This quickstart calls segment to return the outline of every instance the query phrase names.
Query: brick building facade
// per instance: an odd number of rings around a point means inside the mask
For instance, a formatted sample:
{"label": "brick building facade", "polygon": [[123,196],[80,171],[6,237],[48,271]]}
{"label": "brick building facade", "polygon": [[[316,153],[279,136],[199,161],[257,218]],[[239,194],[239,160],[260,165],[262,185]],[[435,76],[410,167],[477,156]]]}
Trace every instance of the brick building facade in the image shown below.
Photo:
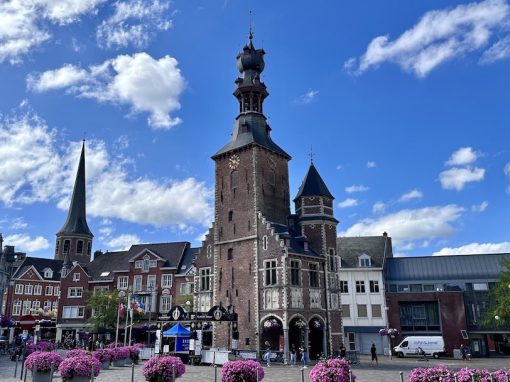
{"label": "brick building facade", "polygon": [[273,350],[284,351],[287,360],[290,346],[306,348],[311,358],[316,358],[321,354],[329,354],[341,344],[342,338],[336,247],[336,230],[337,220],[333,217],[332,196],[312,163],[295,200],[296,214],[290,215],[290,200],[288,164],[291,157],[272,140],[269,126],[263,113],[263,102],[268,95],[265,84],[260,81],[260,75],[264,68],[264,50],[254,48],[250,32],[250,41],[237,57],[237,65],[241,75],[235,82],[237,86],[234,95],[239,103],[239,113],[235,120],[232,139],[211,158],[215,161],[215,220],[207,235],[196,261],[195,304],[202,312],[216,305],[235,308],[238,315],[237,328],[219,323],[213,327],[213,345],[221,347],[231,347],[233,338],[239,338],[241,349],[260,350],[267,340]]}

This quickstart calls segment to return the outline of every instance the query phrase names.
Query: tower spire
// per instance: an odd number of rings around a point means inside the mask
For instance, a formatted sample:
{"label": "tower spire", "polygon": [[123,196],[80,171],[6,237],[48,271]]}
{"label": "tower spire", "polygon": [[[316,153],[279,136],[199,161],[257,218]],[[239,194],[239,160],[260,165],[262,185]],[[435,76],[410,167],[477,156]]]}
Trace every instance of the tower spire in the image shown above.
{"label": "tower spire", "polygon": [[55,250],[55,259],[63,260],[66,268],[75,260],[81,263],[88,263],[90,259],[93,235],[88,226],[86,218],[86,193],[85,170],[85,140],[83,140],[80,158],[69,209],[66,221],[57,234],[57,238]]}
{"label": "tower spire", "polygon": [[83,140],[81,154],[76,177],[68,215],[66,221],[60,230],[58,234],[84,234],[93,236],[88,226],[86,218],[86,195],[85,172],[85,140]]}

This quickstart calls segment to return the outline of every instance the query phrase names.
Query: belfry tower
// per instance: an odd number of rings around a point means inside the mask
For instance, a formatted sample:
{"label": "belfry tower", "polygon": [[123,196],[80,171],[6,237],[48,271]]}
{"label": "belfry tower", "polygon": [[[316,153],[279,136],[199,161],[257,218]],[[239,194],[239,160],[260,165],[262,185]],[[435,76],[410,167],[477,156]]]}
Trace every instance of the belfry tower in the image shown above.
{"label": "belfry tower", "polygon": [[93,235],[88,226],[86,218],[86,194],[85,171],[85,141],[83,141],[82,149],[76,177],[72,196],[67,218],[63,226],[56,235],[55,259],[64,260],[64,268],[70,266],[73,261],[77,261],[83,264],[90,262]]}

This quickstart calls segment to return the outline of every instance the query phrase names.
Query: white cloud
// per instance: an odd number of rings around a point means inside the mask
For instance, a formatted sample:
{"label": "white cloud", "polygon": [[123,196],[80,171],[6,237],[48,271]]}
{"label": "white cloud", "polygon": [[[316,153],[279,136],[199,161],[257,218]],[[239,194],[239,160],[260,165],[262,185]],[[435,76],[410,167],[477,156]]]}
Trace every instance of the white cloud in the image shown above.
{"label": "white cloud", "polygon": [[58,69],[47,71],[41,74],[32,74],[28,76],[27,81],[29,89],[39,92],[55,89],[66,89],[68,93],[75,94],[80,97],[95,99],[100,102],[129,105],[133,114],[149,112],[148,124],[154,128],[168,129],[180,123],[182,119],[169,115],[179,110],[180,106],[179,98],[185,87],[185,80],[177,66],[177,61],[168,55],[158,60],[153,58],[148,53],[143,52],[131,55],[120,55],[99,65],[91,67],[87,70],[79,68],[73,65],[66,65]]}
{"label": "white cloud", "polygon": [[[510,162],[508,162],[505,166],[504,168],[504,172],[506,176],[510,179]],[[510,192],[510,186],[508,186],[507,191],[509,194]]]}
{"label": "white cloud", "polygon": [[377,166],[376,162],[372,161],[368,161],[366,164],[366,167],[369,168],[375,168]]}
{"label": "white cloud", "polygon": [[488,49],[484,52],[480,60],[480,63],[485,64],[489,64],[494,62],[500,60],[510,57],[510,36],[508,35],[503,38],[495,43]]}
{"label": "white cloud", "polygon": [[27,114],[20,117],[0,119],[0,175],[0,201],[9,206],[16,204],[27,204],[49,200],[62,195],[59,185],[63,181],[60,158],[55,147],[55,131],[49,130],[42,120],[36,116]]}
{"label": "white cloud", "polygon": [[49,28],[50,24],[64,25],[78,21],[82,15],[94,13],[105,0],[5,0],[0,3],[0,63],[6,61],[17,63],[21,61],[22,57],[32,51],[37,47],[50,39],[51,35]]}
{"label": "white cloud", "polygon": [[473,182],[478,182],[483,180],[485,173],[485,169],[481,168],[459,168],[455,167],[444,171],[440,173],[439,177],[442,187],[446,189],[461,191],[464,187],[466,183]]}
{"label": "white cloud", "polygon": [[89,76],[86,70],[81,69],[69,64],[67,64],[58,69],[46,71],[40,75],[36,75],[32,74],[27,77],[27,85],[29,89],[35,92],[42,92],[69,87],[81,82],[87,81]]}
{"label": "white cloud", "polygon": [[420,191],[416,189],[414,189],[402,195],[399,199],[400,202],[404,202],[409,201],[415,199],[420,199],[423,197],[423,193]]}
{"label": "white cloud", "polygon": [[140,243],[140,239],[137,235],[129,234],[122,234],[122,235],[112,238],[108,241],[105,244],[111,249],[115,251],[118,251],[125,250],[129,249],[132,245]]}
{"label": "white cloud", "polygon": [[88,13],[96,13],[97,7],[107,0],[33,0],[31,1],[42,6],[43,16],[59,24],[67,24],[75,22],[79,19],[80,16]]}
{"label": "white cloud", "polygon": [[[201,182],[193,178],[168,180],[143,177],[133,177],[127,172],[124,159],[111,157],[104,142],[100,141],[88,141],[86,149],[87,193],[87,211],[90,216],[111,219],[121,219],[129,222],[160,227],[175,227],[176,229],[189,231],[195,225],[208,226],[212,218],[212,191]],[[25,116],[0,120],[0,202],[10,206],[40,202],[56,202],[61,209],[68,210],[81,147],[81,141],[63,144],[57,140],[56,132],[50,130],[38,116]],[[56,147],[67,147],[66,151],[62,152]]]}
{"label": "white cloud", "polygon": [[45,237],[39,236],[33,238],[26,234],[13,234],[15,235],[6,236],[4,239],[4,244],[8,245],[12,245],[16,247],[16,250],[21,251],[29,252],[34,252],[50,248],[50,243]]}
{"label": "white cloud", "polygon": [[464,147],[460,148],[452,154],[446,163],[448,165],[454,166],[465,165],[472,163],[477,160],[478,154],[470,147]]}
{"label": "white cloud", "polygon": [[383,213],[385,212],[386,207],[385,203],[381,202],[377,202],[373,204],[372,211],[374,214]]}
{"label": "white cloud", "polygon": [[374,219],[367,218],[362,220],[340,233],[340,236],[376,236],[380,235],[384,232],[388,232],[397,247],[407,245],[409,241],[422,240],[428,240],[440,237],[447,237],[455,234],[457,230],[453,225],[461,216],[464,209],[456,205],[448,205],[444,206],[435,206],[416,209],[406,209]]}
{"label": "white cloud", "polygon": [[295,99],[295,103],[302,104],[308,104],[312,102],[316,97],[318,95],[319,91],[311,89],[309,89],[305,94],[301,95]]}
{"label": "white cloud", "polygon": [[338,207],[341,208],[345,208],[357,206],[359,203],[357,199],[349,198],[348,198],[343,201],[339,203],[338,202]]}
{"label": "white cloud", "polygon": [[397,39],[391,41],[388,35],[375,37],[369,44],[366,51],[358,60],[351,58],[343,66],[357,74],[361,74],[371,67],[376,67],[384,62],[392,62],[400,66],[403,70],[414,73],[417,77],[424,77],[432,70],[444,62],[474,51],[480,50],[487,44],[494,33],[506,28],[509,18],[510,8],[505,0],[487,0],[476,3],[462,4],[452,9],[434,10],[428,12],[410,29],[401,34]]}
{"label": "white cloud", "polygon": [[435,256],[464,255],[477,254],[506,253],[510,253],[510,242],[502,242],[500,243],[471,243],[460,247],[452,248],[446,247],[432,254]]}
{"label": "white cloud", "polygon": [[115,9],[113,14],[107,19],[102,22],[98,28],[96,36],[100,46],[106,48],[124,48],[131,45],[138,48],[145,47],[148,43],[153,34],[157,31],[165,31],[172,27],[172,22],[166,15],[170,5],[170,1],[148,0],[131,0],[129,1],[116,1],[114,4]]}
{"label": "white cloud", "polygon": [[10,221],[10,225],[9,228],[13,230],[17,230],[24,229],[28,227],[28,225],[24,220],[23,218],[15,218]]}
{"label": "white cloud", "polygon": [[369,187],[365,186],[360,184],[361,185],[352,185],[345,188],[345,192],[349,194],[354,193],[360,192],[364,192],[369,190]]}
{"label": "white cloud", "polygon": [[479,213],[484,212],[487,208],[489,204],[488,201],[483,201],[481,204],[477,205],[473,205],[471,209],[472,209],[473,212],[477,212]]}

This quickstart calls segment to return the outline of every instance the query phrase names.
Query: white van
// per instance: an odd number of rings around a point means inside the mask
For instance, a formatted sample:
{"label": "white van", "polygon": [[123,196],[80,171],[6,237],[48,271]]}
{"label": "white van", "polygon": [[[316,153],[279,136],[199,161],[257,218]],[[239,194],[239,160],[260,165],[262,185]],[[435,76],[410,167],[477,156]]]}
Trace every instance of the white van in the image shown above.
{"label": "white van", "polygon": [[438,358],[445,355],[444,340],[442,336],[408,336],[401,343],[393,348],[395,354],[399,357],[404,357],[426,355],[434,358]]}

